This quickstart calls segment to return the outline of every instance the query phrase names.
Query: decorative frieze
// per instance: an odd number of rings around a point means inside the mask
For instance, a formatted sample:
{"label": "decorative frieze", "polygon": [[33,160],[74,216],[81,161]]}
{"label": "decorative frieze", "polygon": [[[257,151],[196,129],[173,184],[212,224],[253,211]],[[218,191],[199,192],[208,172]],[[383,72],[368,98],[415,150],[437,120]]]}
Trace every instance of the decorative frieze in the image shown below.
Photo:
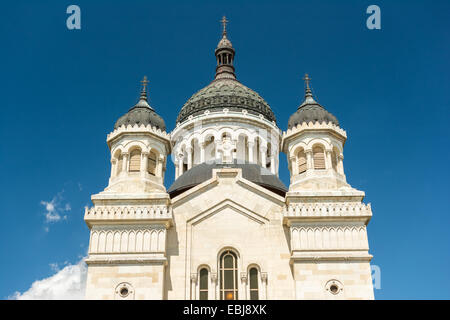
{"label": "decorative frieze", "polygon": [[307,225],[297,226],[293,225],[290,229],[291,235],[291,251],[298,251],[331,250],[368,250],[368,245],[366,229],[365,225],[356,226],[340,226],[336,225],[318,226]]}
{"label": "decorative frieze", "polygon": [[165,253],[166,230],[163,226],[103,226],[91,229],[91,237],[89,250],[89,254],[104,253],[130,254],[135,253]]}

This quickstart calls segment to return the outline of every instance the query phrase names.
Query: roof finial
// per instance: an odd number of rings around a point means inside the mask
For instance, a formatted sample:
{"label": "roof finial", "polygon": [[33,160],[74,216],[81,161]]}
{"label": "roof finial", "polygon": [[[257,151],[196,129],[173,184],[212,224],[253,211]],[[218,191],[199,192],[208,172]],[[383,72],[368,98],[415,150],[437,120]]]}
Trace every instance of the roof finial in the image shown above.
{"label": "roof finial", "polygon": [[141,81],[140,81],[142,85],[142,87],[140,99],[143,99],[147,101],[147,84],[150,82],[147,80],[147,76],[144,76],[143,80]]}
{"label": "roof finial", "polygon": [[227,36],[226,25],[229,21],[227,20],[225,15],[224,15],[221,21],[221,22],[223,26],[223,30],[222,34],[225,38],[226,34]]}
{"label": "roof finial", "polygon": [[306,87],[305,94],[306,97],[311,96],[312,98],[312,92],[310,88],[309,84],[311,80],[311,79],[307,73],[305,73],[305,75],[303,79],[305,82]]}
{"label": "roof finial", "polygon": [[317,104],[313,97],[312,91],[310,87],[310,83],[311,79],[308,74],[304,74],[306,75],[302,78],[305,82],[305,97],[303,103],[298,107],[300,108],[304,106],[304,105],[313,104]]}

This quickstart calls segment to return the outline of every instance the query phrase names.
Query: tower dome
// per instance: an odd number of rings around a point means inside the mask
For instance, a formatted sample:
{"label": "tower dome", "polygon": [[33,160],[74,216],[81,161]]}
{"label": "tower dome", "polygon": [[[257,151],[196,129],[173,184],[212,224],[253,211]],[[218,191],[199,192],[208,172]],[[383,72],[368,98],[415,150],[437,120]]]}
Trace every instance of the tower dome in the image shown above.
{"label": "tower dome", "polygon": [[219,42],[215,52],[217,62],[215,78],[210,84],[193,95],[183,106],[177,118],[177,123],[182,123],[191,116],[202,114],[206,111],[220,111],[226,108],[232,111],[239,111],[246,110],[249,114],[261,115],[267,120],[276,122],[275,116],[267,102],[257,93],[239,82],[236,78],[233,64],[235,52],[231,42],[227,37],[226,24],[227,21],[225,17],[222,19],[223,27],[222,38]]}
{"label": "tower dome", "polygon": [[321,123],[326,121],[326,123],[330,122],[338,126],[339,126],[339,122],[335,116],[329,112],[322,106],[314,100],[309,84],[310,79],[307,73],[304,78],[306,85],[305,98],[302,104],[300,105],[295,113],[290,116],[288,123],[288,130],[302,123],[317,122]]}
{"label": "tower dome", "polygon": [[162,119],[148,103],[146,88],[148,81],[145,75],[144,78],[141,82],[142,84],[142,88],[140,98],[137,104],[132,107],[126,114],[120,117],[117,121],[114,126],[115,129],[123,125],[132,125],[137,124],[139,125],[144,124],[145,126],[149,124],[154,127],[163,131],[166,129],[164,120]]}

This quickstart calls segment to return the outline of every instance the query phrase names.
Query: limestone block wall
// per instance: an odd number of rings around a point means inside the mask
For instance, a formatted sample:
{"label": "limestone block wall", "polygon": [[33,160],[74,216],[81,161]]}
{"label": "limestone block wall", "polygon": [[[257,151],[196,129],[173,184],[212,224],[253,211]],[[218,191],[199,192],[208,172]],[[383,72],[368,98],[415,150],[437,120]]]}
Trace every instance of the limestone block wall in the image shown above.
{"label": "limestone block wall", "polygon": [[[371,271],[369,262],[347,261],[297,261],[293,263],[295,283],[295,291],[296,299],[326,299],[330,300],[351,299],[374,299]],[[336,290],[333,286],[336,286]]]}
{"label": "limestone block wall", "polygon": [[[133,299],[140,300],[144,299],[149,300],[159,300],[163,298],[164,278],[164,263],[146,263],[144,264],[136,264],[132,265],[122,264],[111,265],[105,264],[89,264],[88,270],[85,299],[100,300],[112,300]],[[128,291],[126,296],[121,295],[121,290],[126,286]]]}

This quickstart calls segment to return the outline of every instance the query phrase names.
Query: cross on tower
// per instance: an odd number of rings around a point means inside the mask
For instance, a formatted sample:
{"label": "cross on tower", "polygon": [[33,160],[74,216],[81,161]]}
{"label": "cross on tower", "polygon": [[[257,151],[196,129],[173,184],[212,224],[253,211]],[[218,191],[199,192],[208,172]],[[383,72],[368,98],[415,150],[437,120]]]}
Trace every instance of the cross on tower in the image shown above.
{"label": "cross on tower", "polygon": [[307,89],[309,89],[309,83],[311,79],[308,75],[309,74],[305,74],[304,78],[303,79],[305,82]]}
{"label": "cross on tower", "polygon": [[221,21],[221,22],[223,26],[223,35],[226,35],[227,31],[226,33],[226,25],[229,21],[227,20],[225,16],[224,15]]}
{"label": "cross on tower", "polygon": [[142,87],[142,92],[146,92],[147,83],[148,85],[149,81],[147,80],[147,76],[144,76],[143,80],[141,81]]}

